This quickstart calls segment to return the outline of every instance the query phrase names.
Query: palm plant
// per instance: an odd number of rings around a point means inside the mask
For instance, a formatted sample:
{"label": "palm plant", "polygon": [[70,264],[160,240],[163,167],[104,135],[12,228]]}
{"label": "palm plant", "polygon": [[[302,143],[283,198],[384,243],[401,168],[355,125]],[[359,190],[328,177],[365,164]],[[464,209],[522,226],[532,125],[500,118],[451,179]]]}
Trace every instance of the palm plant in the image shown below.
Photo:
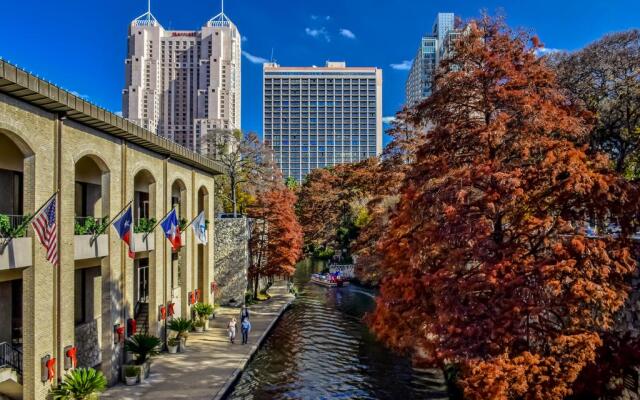
{"label": "palm plant", "polygon": [[177,318],[173,318],[168,324],[168,328],[173,331],[177,332],[177,337],[186,339],[189,331],[191,331],[193,324],[191,320],[184,318],[179,317]]}
{"label": "palm plant", "polygon": [[146,334],[135,334],[127,339],[125,343],[125,350],[130,352],[136,355],[136,364],[140,365],[145,363],[150,357],[159,353],[159,348],[162,342],[158,337]]}
{"label": "palm plant", "polygon": [[214,308],[211,304],[207,303],[197,302],[193,307],[194,312],[195,312],[203,326],[206,320],[209,316],[213,314],[214,310]]}
{"label": "palm plant", "polygon": [[60,384],[51,389],[49,395],[52,400],[93,400],[99,398],[99,393],[105,390],[108,382],[102,373],[91,368],[79,368],[71,371],[65,376]]}

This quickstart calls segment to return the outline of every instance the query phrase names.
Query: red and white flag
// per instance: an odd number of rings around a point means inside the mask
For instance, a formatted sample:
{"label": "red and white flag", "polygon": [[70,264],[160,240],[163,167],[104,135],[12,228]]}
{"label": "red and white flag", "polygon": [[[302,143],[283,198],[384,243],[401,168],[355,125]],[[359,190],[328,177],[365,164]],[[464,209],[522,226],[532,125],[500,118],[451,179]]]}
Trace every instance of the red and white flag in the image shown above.
{"label": "red and white flag", "polygon": [[57,194],[49,201],[33,219],[31,223],[47,253],[47,260],[51,262],[54,265],[58,265],[59,260],[58,256],[57,223],[56,219],[57,207]]}

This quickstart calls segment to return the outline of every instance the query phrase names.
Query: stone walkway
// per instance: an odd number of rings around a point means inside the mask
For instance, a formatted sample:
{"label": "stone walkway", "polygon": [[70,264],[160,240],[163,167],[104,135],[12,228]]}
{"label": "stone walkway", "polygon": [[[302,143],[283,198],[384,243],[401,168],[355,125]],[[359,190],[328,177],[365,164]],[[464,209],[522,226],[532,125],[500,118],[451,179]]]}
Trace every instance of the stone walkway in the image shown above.
{"label": "stone walkway", "polygon": [[269,289],[270,299],[249,307],[252,329],[250,333],[248,345],[241,345],[240,327],[238,326],[236,341],[233,345],[228,342],[226,326],[233,315],[239,320],[239,309],[223,307],[217,310],[215,319],[210,322],[210,330],[202,334],[191,333],[187,342],[187,348],[184,353],[172,354],[164,353],[153,358],[150,376],[142,383],[135,386],[126,386],[122,384],[112,387],[102,394],[101,398],[112,399],[221,399],[231,387],[282,312],[288,307],[294,297],[287,292],[286,282],[278,281]]}

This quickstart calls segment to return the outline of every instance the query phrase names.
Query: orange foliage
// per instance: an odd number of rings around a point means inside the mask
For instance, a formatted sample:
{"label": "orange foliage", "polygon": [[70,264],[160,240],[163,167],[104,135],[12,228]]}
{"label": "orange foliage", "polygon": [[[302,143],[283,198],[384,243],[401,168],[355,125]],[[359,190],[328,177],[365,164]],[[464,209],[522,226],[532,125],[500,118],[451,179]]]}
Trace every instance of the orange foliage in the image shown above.
{"label": "orange foliage", "polygon": [[[422,141],[408,162],[398,205],[379,244],[383,281],[370,326],[383,341],[396,349],[412,352],[417,363],[428,365],[460,364],[462,370],[461,385],[470,399],[561,399],[571,393],[571,388],[579,373],[594,360],[604,332],[612,328],[615,313],[624,303],[628,290],[625,279],[635,266],[629,253],[627,236],[632,230],[630,214],[635,212],[636,202],[628,184],[609,172],[607,158],[600,156],[586,156],[585,149],[575,146],[589,130],[585,114],[570,105],[556,86],[554,73],[534,53],[523,34],[513,34],[500,22],[486,17],[471,25],[458,43],[453,58],[444,61],[431,98],[403,117]],[[602,226],[617,218],[623,230],[619,237],[586,238],[581,228],[588,219]]]}

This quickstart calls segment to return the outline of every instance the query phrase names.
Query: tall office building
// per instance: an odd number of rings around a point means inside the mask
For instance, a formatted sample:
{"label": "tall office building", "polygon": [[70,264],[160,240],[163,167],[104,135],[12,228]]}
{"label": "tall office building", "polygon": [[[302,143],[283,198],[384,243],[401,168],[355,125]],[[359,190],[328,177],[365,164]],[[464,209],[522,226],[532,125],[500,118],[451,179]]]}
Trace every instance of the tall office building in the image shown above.
{"label": "tall office building", "polygon": [[265,142],[273,148],[279,164],[285,176],[292,176],[300,183],[312,169],[344,163],[355,162],[380,154],[382,149],[382,70],[372,67],[346,67],[345,62],[327,62],[325,67],[281,67],[274,63],[265,63],[263,71],[263,121]]}
{"label": "tall office building", "polygon": [[431,94],[434,77],[437,68],[441,60],[448,55],[451,50],[454,39],[460,35],[460,31],[455,27],[455,15],[452,13],[438,13],[437,17],[433,25],[432,34],[422,37],[420,46],[414,59],[412,65],[405,87],[406,95],[406,105],[410,107],[418,103],[426,98]]}
{"label": "tall office building", "polygon": [[222,132],[240,129],[241,113],[241,34],[223,11],[211,19],[198,31],[166,31],[149,11],[134,20],[129,27],[125,87],[123,91],[123,116],[157,134],[195,151],[207,153],[212,144],[211,138],[214,134],[218,141],[229,140],[232,135]]}

